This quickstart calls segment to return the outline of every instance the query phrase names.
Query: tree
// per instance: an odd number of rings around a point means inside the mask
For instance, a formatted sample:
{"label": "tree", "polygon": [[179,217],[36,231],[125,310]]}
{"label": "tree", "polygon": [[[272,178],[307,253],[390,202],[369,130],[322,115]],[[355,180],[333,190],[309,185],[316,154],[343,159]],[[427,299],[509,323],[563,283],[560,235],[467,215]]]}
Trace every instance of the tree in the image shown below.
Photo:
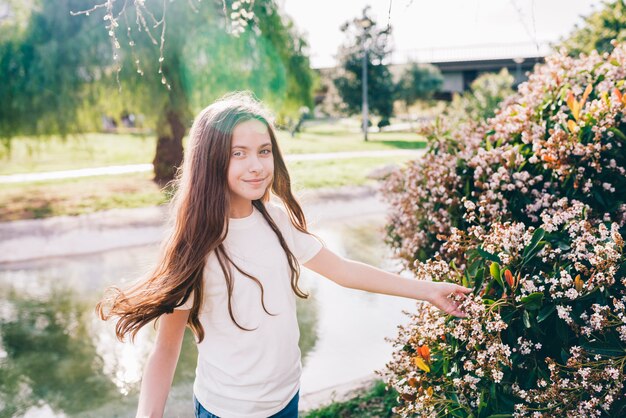
{"label": "tree", "polygon": [[[117,114],[126,109],[146,115],[146,123],[153,126],[158,139],[154,162],[156,182],[163,184],[171,180],[182,160],[182,141],[194,113],[225,93],[234,90],[250,89],[272,107],[280,109],[279,116],[297,112],[301,105],[311,105],[313,77],[306,54],[306,45],[289,20],[280,14],[274,0],[259,0],[254,2],[228,2],[229,7],[243,14],[242,3],[247,3],[251,9],[245,12],[254,17],[254,24],[244,25],[239,17],[235,26],[223,16],[222,4],[211,2],[163,2],[163,8],[148,9],[141,1],[126,9],[126,2],[108,2],[92,7],[92,0],[40,0],[40,7],[32,10],[25,34],[18,39],[0,43],[0,71],[5,83],[0,88],[0,93],[9,99],[0,105],[0,137],[10,138],[16,135],[58,134],[65,135],[92,129],[101,114]],[[72,17],[70,12],[91,11]],[[131,22],[144,22],[135,27]],[[58,30],[68,27],[71,31]]]}
{"label": "tree", "polygon": [[381,28],[368,16],[369,6],[363,10],[362,17],[347,22],[342,25],[341,30],[347,37],[347,42],[339,49],[339,57],[342,71],[340,76],[336,78],[334,82],[345,105],[345,109],[350,115],[362,111],[362,65],[364,54],[367,54],[367,77],[368,83],[367,96],[370,110],[384,118],[389,118],[393,113],[394,85],[391,74],[386,64],[386,59],[392,51],[389,41],[391,27]]}
{"label": "tree", "polygon": [[438,68],[429,64],[423,64],[411,63],[408,68],[404,71],[397,85],[397,98],[403,102],[407,108],[413,104],[418,100],[428,99],[432,97],[432,94],[440,89],[443,83],[443,76]]}
{"label": "tree", "polygon": [[14,2],[7,5],[20,19],[4,20],[1,28],[3,40],[0,44],[0,74],[3,81],[0,86],[0,136],[9,148],[9,138],[18,135],[39,135],[44,133],[65,135],[72,131],[81,131],[91,128],[85,125],[79,114],[87,106],[93,103],[93,92],[89,89],[92,81],[104,76],[108,60],[101,58],[107,55],[106,37],[97,21],[70,19],[69,9],[85,3],[75,0],[43,1],[37,9],[26,10]]}
{"label": "tree", "polygon": [[584,23],[582,27],[578,27],[563,41],[561,46],[565,48],[569,54],[575,56],[581,53],[589,54],[592,50],[596,50],[600,53],[606,52],[610,52],[613,48],[611,41],[615,39],[619,42],[626,42],[626,2],[623,0],[615,0],[610,2],[605,2],[602,9],[591,14],[584,19]]}

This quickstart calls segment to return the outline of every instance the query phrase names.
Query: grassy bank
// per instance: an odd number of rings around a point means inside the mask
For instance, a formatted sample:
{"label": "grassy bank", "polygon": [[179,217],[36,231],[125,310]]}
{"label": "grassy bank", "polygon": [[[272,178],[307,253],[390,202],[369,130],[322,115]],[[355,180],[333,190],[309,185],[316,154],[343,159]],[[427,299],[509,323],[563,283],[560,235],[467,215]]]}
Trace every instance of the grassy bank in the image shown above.
{"label": "grassy bank", "polygon": [[[5,152],[0,155],[0,175],[65,170],[115,165],[152,163],[156,146],[156,139],[153,135],[145,136],[126,134],[106,134],[94,133],[66,139],[52,138],[45,139],[35,138],[16,138],[12,140],[10,155]],[[425,143],[423,138],[413,133],[371,133],[369,142],[364,142],[360,134],[347,132],[303,132],[292,138],[287,132],[279,131],[278,140],[283,154],[321,153],[330,152],[375,150],[412,149],[425,148]]]}
{"label": "grassy bank", "polygon": [[[151,180],[153,173],[135,173],[109,176],[90,177],[42,182],[11,184],[0,184],[0,221],[39,218],[64,215],[76,215],[114,208],[135,208],[162,204],[168,201],[168,192],[161,189]],[[375,168],[390,164],[401,164],[411,157],[405,156],[361,158],[339,160],[303,161],[288,163],[290,172],[296,193],[301,190],[353,185],[376,184],[366,176]]]}
{"label": "grassy bank", "polygon": [[[0,184],[0,221],[39,218],[63,215],[74,215],[115,208],[132,208],[163,204],[169,200],[168,192],[161,189],[151,181],[152,173],[129,174],[12,184]],[[0,175],[66,170],[114,165],[143,164],[152,162],[157,139],[152,135],[92,133],[64,140],[57,138],[15,138],[11,143],[11,153],[0,153]],[[293,137],[286,131],[277,131],[277,137],[283,154],[300,154],[357,151],[421,149],[426,145],[423,138],[414,133],[371,133],[369,142],[363,142],[362,135],[345,124],[323,122],[310,127]],[[399,165],[408,160],[409,155],[309,161],[293,161],[288,163],[295,191],[356,185],[376,184],[366,176],[376,168],[391,164]]]}
{"label": "grassy bank", "polygon": [[376,381],[372,386],[356,394],[356,396],[344,402],[336,402],[321,408],[309,411],[303,414],[304,418],[389,418],[399,416],[392,412],[392,408],[397,404],[396,400],[397,394],[394,390],[387,390],[383,381]]}

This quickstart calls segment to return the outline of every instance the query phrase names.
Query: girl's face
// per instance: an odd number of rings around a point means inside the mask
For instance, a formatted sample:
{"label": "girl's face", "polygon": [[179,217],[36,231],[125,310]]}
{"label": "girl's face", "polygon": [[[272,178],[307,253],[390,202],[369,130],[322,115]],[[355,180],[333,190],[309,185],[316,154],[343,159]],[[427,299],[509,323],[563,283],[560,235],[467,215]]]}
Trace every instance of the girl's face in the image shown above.
{"label": "girl's face", "polygon": [[230,212],[230,217],[244,217],[251,213],[251,201],[262,198],[273,179],[274,167],[271,139],[266,125],[259,120],[249,120],[238,124],[234,129],[232,136],[230,160],[227,174],[231,205]]}

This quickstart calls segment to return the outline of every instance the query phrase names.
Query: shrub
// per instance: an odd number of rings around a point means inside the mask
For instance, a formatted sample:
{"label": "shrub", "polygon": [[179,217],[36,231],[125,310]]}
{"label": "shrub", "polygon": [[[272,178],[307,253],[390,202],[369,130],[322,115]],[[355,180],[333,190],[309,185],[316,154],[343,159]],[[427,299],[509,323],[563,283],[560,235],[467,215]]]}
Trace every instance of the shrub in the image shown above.
{"label": "shrub", "polygon": [[620,44],[608,55],[594,53],[576,59],[562,55],[548,57],[546,64],[537,68],[517,94],[506,100],[493,118],[481,122],[469,121],[452,130],[441,120],[431,129],[428,153],[391,177],[383,189],[389,204],[388,240],[406,269],[413,271],[418,279],[451,281],[475,288],[473,294],[462,302],[469,318],[456,320],[423,303],[394,341],[396,352],[382,376],[399,394],[397,411],[400,415],[486,417],[495,414],[545,417],[625,416],[626,396],[623,384],[626,358],[626,259],[623,250],[626,225],[626,99],[624,81],[626,77],[626,47]]}

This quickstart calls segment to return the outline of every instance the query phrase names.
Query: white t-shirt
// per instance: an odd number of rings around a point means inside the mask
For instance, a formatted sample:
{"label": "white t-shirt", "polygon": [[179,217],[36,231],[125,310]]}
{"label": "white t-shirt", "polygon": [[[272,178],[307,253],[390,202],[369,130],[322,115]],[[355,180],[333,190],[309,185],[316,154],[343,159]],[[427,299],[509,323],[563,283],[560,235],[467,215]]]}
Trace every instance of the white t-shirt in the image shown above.
{"label": "white t-shirt", "polygon": [[[193,393],[205,409],[223,418],[265,418],[282,410],[298,391],[300,383],[301,365],[295,295],[291,287],[290,271],[286,255],[277,237],[259,211],[255,207],[252,214],[245,218],[230,219],[228,234],[224,242],[227,253],[238,267],[259,280],[263,286],[265,307],[273,316],[267,315],[261,304],[261,290],[257,283],[232,268],[233,278],[232,308],[234,317],[240,325],[253,331],[243,331],[233,323],[228,312],[228,295],[225,278],[215,255],[209,255],[204,271],[204,302],[199,318],[205,332],[204,340],[198,346],[198,360]],[[323,246],[315,237],[298,231],[292,224],[283,209],[271,204],[266,204],[268,212],[280,230],[289,248],[301,265],[318,253]],[[193,301],[191,296],[186,303],[177,309],[190,309]]]}

